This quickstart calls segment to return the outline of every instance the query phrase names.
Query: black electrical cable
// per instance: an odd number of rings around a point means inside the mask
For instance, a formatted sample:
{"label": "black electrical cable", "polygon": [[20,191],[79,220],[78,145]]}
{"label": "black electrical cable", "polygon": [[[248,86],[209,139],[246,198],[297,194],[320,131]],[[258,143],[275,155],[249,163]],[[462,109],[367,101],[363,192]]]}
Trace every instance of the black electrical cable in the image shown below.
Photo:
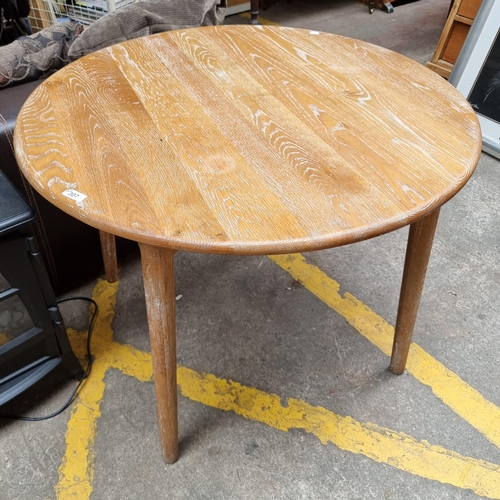
{"label": "black electrical cable", "polygon": [[54,417],[60,414],[69,407],[74,400],[81,386],[90,373],[92,365],[91,350],[91,339],[93,326],[98,310],[98,305],[93,299],[77,296],[79,297],[72,297],[59,300],[57,304],[75,300],[82,300],[93,304],[94,308],[91,318],[89,322],[87,338],[87,364],[83,376],[78,382],[76,387],[73,391],[69,398],[60,409],[46,416],[34,417],[28,417],[17,415],[0,414],[0,419],[5,419],[27,421],[43,421]]}

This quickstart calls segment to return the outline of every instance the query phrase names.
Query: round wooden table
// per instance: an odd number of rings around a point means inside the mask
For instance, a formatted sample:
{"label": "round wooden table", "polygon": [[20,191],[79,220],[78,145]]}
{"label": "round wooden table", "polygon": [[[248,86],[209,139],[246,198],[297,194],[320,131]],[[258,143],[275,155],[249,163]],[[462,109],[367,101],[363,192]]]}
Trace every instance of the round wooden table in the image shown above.
{"label": "round wooden table", "polygon": [[472,175],[480,156],[481,134],[475,114],[462,96],[441,77],[408,58],[367,43],[325,33],[288,28],[245,25],[210,27],[171,32],[126,42],[95,52],[58,71],[35,90],[21,110],[15,128],[15,148],[19,165],[31,184],[52,203],[78,219],[108,233],[140,242],[162,448],[167,463],[178,457],[175,328],[174,253],[178,250],[208,253],[248,255],[299,252],[329,248],[370,238],[411,224],[391,362],[392,372],[403,373],[409,348],[440,206],[454,196]]}

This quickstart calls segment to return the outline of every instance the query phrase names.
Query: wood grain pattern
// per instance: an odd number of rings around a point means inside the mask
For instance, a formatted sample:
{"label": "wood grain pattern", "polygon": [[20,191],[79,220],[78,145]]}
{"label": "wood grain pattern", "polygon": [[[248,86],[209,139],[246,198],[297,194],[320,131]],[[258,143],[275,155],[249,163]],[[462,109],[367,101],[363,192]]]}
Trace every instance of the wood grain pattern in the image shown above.
{"label": "wood grain pattern", "polygon": [[[174,249],[216,253],[259,254],[314,250],[346,244],[397,229],[427,215],[451,198],[467,182],[478,161],[482,138],[475,114],[462,96],[439,76],[403,56],[366,43],[334,35],[280,27],[246,26],[220,26],[163,33],[100,50],[62,69],[37,88],[18,115],[15,134],[16,155],[23,172],[38,191],[63,210],[98,229],[142,242]],[[88,195],[80,203],[61,195],[68,188]]]}
{"label": "wood grain pattern", "polygon": [[459,15],[469,18],[474,19],[481,4],[481,0],[468,0],[461,3],[458,12]]}

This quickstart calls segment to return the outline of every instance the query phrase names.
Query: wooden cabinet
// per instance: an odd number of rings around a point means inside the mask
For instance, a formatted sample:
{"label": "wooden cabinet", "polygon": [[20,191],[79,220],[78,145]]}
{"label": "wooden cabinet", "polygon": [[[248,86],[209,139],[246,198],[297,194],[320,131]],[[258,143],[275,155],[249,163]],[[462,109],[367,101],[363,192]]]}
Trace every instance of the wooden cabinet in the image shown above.
{"label": "wooden cabinet", "polygon": [[435,52],[430,62],[426,66],[433,70],[442,76],[448,78],[455,63],[474,19],[481,3],[481,0],[454,0],[449,14]]}

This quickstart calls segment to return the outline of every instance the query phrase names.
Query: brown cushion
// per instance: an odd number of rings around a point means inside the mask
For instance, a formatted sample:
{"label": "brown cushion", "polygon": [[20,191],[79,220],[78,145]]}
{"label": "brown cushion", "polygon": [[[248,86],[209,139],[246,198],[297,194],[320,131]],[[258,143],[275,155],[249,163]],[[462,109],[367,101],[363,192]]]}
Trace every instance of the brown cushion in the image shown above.
{"label": "brown cushion", "polygon": [[70,59],[74,60],[102,48],[131,39],[171,30],[200,26],[221,24],[223,22],[227,5],[227,0],[151,0],[149,1],[142,1],[128,5],[114,12],[108,14],[92,24],[78,37],[70,48],[69,55]]}

